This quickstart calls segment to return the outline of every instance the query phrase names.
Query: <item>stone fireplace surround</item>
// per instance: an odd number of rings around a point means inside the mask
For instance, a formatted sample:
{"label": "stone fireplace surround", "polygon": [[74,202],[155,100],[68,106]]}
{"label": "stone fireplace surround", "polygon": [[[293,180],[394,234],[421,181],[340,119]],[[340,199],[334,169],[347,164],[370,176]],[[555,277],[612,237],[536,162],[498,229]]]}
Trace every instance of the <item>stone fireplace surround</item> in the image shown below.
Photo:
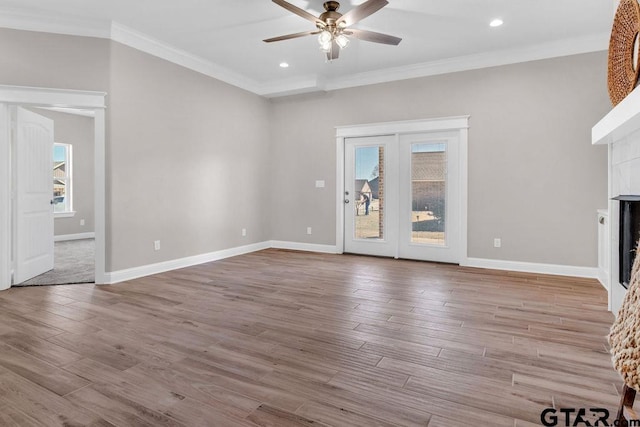
{"label": "stone fireplace surround", "polygon": [[640,195],[640,88],[636,88],[632,93],[616,106],[592,128],[592,144],[608,144],[608,181],[609,241],[604,245],[605,251],[604,256],[608,257],[609,273],[608,282],[609,302],[609,309],[616,314],[621,306],[626,290],[620,283],[619,276],[619,212],[620,202],[610,199],[622,195]]}

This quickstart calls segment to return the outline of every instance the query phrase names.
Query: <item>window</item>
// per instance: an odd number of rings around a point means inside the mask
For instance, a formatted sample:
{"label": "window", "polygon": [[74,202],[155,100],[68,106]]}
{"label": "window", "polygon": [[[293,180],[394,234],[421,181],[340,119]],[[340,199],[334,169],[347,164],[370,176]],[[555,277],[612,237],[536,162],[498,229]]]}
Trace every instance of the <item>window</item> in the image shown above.
{"label": "window", "polygon": [[53,150],[53,203],[55,216],[69,216],[74,215],[72,201],[72,146],[69,144],[55,143]]}

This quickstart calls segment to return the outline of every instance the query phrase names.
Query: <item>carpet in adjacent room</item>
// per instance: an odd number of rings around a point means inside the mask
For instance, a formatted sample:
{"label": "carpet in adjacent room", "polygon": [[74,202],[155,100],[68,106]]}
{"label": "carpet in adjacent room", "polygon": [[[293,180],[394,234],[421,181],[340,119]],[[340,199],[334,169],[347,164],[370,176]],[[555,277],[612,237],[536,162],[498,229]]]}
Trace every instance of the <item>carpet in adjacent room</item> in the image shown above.
{"label": "carpet in adjacent room", "polygon": [[64,284],[93,283],[95,279],[95,239],[84,239],[80,240],[55,242],[54,255],[54,269],[15,286],[53,285]]}

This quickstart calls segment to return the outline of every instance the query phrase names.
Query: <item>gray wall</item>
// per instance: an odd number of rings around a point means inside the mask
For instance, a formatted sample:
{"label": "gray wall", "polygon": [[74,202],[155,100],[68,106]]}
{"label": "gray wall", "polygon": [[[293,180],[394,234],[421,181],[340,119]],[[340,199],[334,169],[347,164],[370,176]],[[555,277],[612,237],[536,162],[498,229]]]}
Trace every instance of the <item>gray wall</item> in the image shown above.
{"label": "gray wall", "polygon": [[[72,180],[73,208],[76,213],[74,217],[59,217],[54,220],[54,232],[55,236],[83,233],[94,232],[94,200],[95,196],[94,187],[94,122],[93,118],[41,109],[33,108],[31,110],[38,114],[52,119],[54,123],[55,142],[71,144],[73,155],[72,163],[73,173]],[[85,226],[80,225],[81,218],[85,220]]]}
{"label": "gray wall", "polygon": [[12,30],[0,28],[0,84],[100,91],[108,92],[109,72],[109,51],[110,41],[101,39],[86,37],[77,37],[44,33]]}
{"label": "gray wall", "polygon": [[[590,146],[590,128],[611,109],[606,90],[606,52],[595,53],[348,89],[319,94],[293,96],[272,101],[273,126],[272,131],[273,160],[271,174],[275,191],[272,200],[272,239],[335,245],[336,175],[335,126],[471,114],[469,136],[469,164],[468,253],[469,257],[595,267],[597,259],[596,209],[607,207],[607,148]],[[326,179],[327,187],[321,190],[314,189],[315,179]],[[493,237],[502,237],[502,248],[493,248]],[[306,226],[313,226],[314,235],[306,236]]]}
{"label": "gray wall", "polygon": [[[268,101],[258,96],[114,42],[111,47],[110,117],[108,154],[108,220],[110,256],[106,263],[112,271],[205,253],[268,240],[270,217],[267,186],[269,169]],[[154,240],[160,240],[162,249],[156,252],[153,247]],[[247,228],[247,237],[241,237],[241,228]]]}

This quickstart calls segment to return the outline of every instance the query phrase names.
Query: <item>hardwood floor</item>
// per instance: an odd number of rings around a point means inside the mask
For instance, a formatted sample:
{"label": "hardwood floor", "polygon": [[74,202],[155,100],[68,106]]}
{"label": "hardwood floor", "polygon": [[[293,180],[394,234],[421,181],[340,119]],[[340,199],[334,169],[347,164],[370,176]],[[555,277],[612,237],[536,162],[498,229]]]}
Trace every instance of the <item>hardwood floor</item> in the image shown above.
{"label": "hardwood floor", "polygon": [[540,413],[546,408],[607,407],[614,414],[621,381],[611,366],[605,338],[614,316],[606,311],[606,291],[594,280],[511,273],[417,262],[344,255],[311,254],[273,249],[114,285],[104,286],[85,285],[15,288],[0,293],[0,425],[231,426],[523,426],[540,425]]}

